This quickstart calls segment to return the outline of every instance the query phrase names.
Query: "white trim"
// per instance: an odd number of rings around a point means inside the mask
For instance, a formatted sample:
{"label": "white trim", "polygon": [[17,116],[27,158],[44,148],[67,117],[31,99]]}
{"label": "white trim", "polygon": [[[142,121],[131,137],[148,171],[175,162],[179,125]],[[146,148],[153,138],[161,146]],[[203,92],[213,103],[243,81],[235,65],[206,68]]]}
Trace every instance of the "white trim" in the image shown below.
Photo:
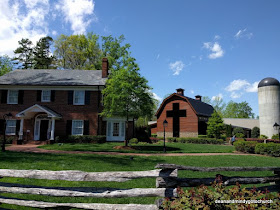
{"label": "white trim", "polygon": [[[125,122],[124,118],[120,119],[121,118],[109,118],[107,119],[106,132],[106,140],[109,141],[124,141],[125,139],[125,132],[126,128],[125,126]],[[118,134],[119,134],[118,136],[114,136],[113,134],[114,130],[114,123],[118,123],[119,124],[118,127],[119,129]]]}
{"label": "white trim", "polygon": [[[19,104],[18,103],[19,92],[18,89],[13,89],[15,90],[8,90],[7,99],[7,104]],[[10,91],[17,91],[17,102],[13,103],[10,102],[9,100],[10,96],[9,98],[10,94]]]}
{"label": "white trim", "polygon": [[[41,121],[44,120],[45,120],[49,121],[48,124],[48,128],[46,132],[47,132],[47,138],[48,138],[48,131],[50,130],[49,126],[50,126],[50,119],[46,118],[38,119],[39,116],[45,115],[47,114],[41,114],[37,115],[34,121],[35,122],[34,125],[34,140],[40,140],[41,125]],[[36,135],[36,130],[37,132],[36,128],[36,125],[37,121],[39,124],[37,130],[38,128],[38,135]],[[48,140],[48,139],[44,139],[44,140]]]}
{"label": "white trim", "polygon": [[34,105],[28,108],[23,111],[22,111],[17,114],[16,113],[16,117],[23,117],[24,119],[24,113],[30,111],[28,110],[32,110],[35,106],[36,107],[42,110],[42,112],[43,112],[47,113],[49,117],[53,117],[57,119],[60,119],[61,117],[57,115],[54,115],[56,114],[50,112],[43,107],[37,104]]}
{"label": "white trim", "polygon": [[3,90],[39,90],[50,90],[51,87],[51,90],[75,90],[80,90],[97,91],[102,91],[105,87],[104,85],[100,85],[98,90],[98,85],[94,86],[31,86],[13,85],[0,85],[0,88]]}
{"label": "white trim", "polygon": [[[41,90],[41,102],[50,102],[51,100],[51,90]],[[44,92],[45,92],[48,91],[49,93],[49,99],[48,100],[44,100],[43,93]]]}
{"label": "white trim", "polygon": [[[9,119],[7,120],[6,121],[6,127],[5,134],[8,135],[16,135],[16,130],[17,120],[15,119]],[[14,121],[15,123],[15,125],[14,126],[10,126],[8,127],[13,127],[14,128],[14,132],[12,133],[7,133],[8,123],[8,121]]]}
{"label": "white trim", "polygon": [[[85,91],[83,90],[74,90],[73,93],[73,105],[85,105]],[[82,95],[83,100],[80,102],[76,103],[75,100],[75,96],[77,92],[79,92],[83,93],[83,97]]]}
{"label": "white trim", "polygon": [[[78,135],[82,136],[84,132],[84,120],[72,120],[72,124],[71,128],[72,126],[71,131],[71,135]],[[73,123],[74,125],[74,121],[82,121],[82,134],[74,134],[73,131],[74,130],[73,127],[74,129]]]}

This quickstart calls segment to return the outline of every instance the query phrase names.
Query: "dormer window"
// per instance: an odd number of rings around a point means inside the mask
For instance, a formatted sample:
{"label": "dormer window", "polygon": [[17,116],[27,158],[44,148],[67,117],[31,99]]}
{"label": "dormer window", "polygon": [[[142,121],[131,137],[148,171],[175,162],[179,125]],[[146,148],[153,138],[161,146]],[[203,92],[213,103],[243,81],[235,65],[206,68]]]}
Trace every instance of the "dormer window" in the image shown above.
{"label": "dormer window", "polygon": [[50,102],[51,100],[51,91],[49,90],[42,90],[42,91],[41,95],[42,93],[41,97],[41,102]]}
{"label": "dormer window", "polygon": [[85,103],[85,91],[81,91],[79,90],[80,91],[75,90],[74,93],[74,99],[73,104],[76,105],[84,105]]}
{"label": "dormer window", "polygon": [[18,90],[9,90],[8,93],[8,102],[7,100],[8,104],[18,104]]}

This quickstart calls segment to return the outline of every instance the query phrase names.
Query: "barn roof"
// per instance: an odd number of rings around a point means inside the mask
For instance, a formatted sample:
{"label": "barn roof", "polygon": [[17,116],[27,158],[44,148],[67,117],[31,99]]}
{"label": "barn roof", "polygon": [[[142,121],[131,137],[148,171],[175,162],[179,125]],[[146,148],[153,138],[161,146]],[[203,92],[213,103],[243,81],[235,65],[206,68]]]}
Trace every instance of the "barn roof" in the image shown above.
{"label": "barn roof", "polygon": [[156,114],[155,114],[157,117],[159,113],[160,115],[166,103],[173,97],[178,97],[187,102],[188,102],[193,109],[197,115],[210,117],[214,110],[214,108],[210,105],[199,100],[197,100],[184,96],[181,95],[176,93],[174,93],[168,97],[164,99]]}

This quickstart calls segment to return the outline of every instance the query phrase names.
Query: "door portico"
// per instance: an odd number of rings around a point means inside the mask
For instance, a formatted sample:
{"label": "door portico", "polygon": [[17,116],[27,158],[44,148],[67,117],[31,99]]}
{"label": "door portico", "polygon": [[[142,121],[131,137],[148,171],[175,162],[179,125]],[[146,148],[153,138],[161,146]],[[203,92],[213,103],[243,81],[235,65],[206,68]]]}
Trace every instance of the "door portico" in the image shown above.
{"label": "door portico", "polygon": [[33,119],[34,117],[34,140],[54,140],[55,126],[55,120],[61,118],[61,115],[60,115],[46,107],[36,104],[32,106],[17,114],[16,117],[19,117],[21,120],[20,125],[19,136],[19,140],[23,140],[23,135],[24,129],[23,131],[24,120],[27,119]]}

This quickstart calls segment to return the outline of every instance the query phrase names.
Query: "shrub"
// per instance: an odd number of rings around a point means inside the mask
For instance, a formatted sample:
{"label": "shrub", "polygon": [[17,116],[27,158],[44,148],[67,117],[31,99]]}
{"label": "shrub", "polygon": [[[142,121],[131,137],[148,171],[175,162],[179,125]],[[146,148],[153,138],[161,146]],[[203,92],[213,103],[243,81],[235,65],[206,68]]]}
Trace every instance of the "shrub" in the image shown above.
{"label": "shrub", "polygon": [[138,143],[138,139],[137,138],[133,138],[129,140],[129,143],[132,144],[137,144]]}
{"label": "shrub", "polygon": [[209,138],[200,138],[184,137],[180,137],[182,138],[177,138],[177,142],[183,143],[187,143],[204,144],[222,144],[225,142],[221,139]]}
{"label": "shrub", "polygon": [[271,138],[271,139],[278,140],[279,140],[279,134],[274,134]]}
{"label": "shrub", "polygon": [[102,135],[97,136],[89,135],[81,135],[83,136],[77,135],[70,135],[68,136],[66,141],[61,141],[60,139],[60,143],[67,143],[65,142],[70,143],[105,143],[106,141],[106,136],[100,136]]}
{"label": "shrub", "polygon": [[233,145],[234,145],[236,150],[242,152],[251,153],[255,153],[255,147],[258,142],[254,141],[239,141],[241,140],[234,142]]}
{"label": "shrub", "polygon": [[151,137],[155,137],[156,139],[157,135],[158,134],[151,134]]}
{"label": "shrub", "polygon": [[260,135],[260,128],[258,127],[253,127],[251,134],[252,138],[258,138]]}
{"label": "shrub", "polygon": [[207,135],[198,135],[198,138],[207,138]]}
{"label": "shrub", "polygon": [[[165,209],[226,209],[230,210],[241,209],[279,209],[280,196],[279,192],[277,195],[267,191],[261,191],[256,189],[255,187],[249,190],[245,188],[241,188],[241,185],[237,183],[234,187],[228,187],[224,186],[221,182],[214,182],[211,187],[204,186],[202,185],[198,187],[185,191],[184,192],[181,188],[177,188],[178,198],[173,198],[171,199],[167,198],[163,201],[162,208]],[[220,203],[215,201],[223,201],[226,200],[239,200],[242,202],[242,200],[271,200],[274,202],[258,203],[243,203],[238,204],[234,203]]]}
{"label": "shrub", "polygon": [[268,136],[261,134],[259,138],[262,139],[268,139]]}
{"label": "shrub", "polygon": [[235,127],[233,130],[233,136],[234,134],[237,138],[241,138],[245,137],[244,132],[244,130],[243,129],[239,127]]}
{"label": "shrub", "polygon": [[263,143],[258,143],[255,148],[255,153],[258,154],[268,155],[276,157],[280,157],[280,144],[270,143],[265,144]]}
{"label": "shrub", "polygon": [[[5,138],[6,144],[12,144],[13,142],[14,139],[15,141],[15,136],[6,136],[6,140]],[[1,145],[4,139],[2,135],[0,138]]]}

